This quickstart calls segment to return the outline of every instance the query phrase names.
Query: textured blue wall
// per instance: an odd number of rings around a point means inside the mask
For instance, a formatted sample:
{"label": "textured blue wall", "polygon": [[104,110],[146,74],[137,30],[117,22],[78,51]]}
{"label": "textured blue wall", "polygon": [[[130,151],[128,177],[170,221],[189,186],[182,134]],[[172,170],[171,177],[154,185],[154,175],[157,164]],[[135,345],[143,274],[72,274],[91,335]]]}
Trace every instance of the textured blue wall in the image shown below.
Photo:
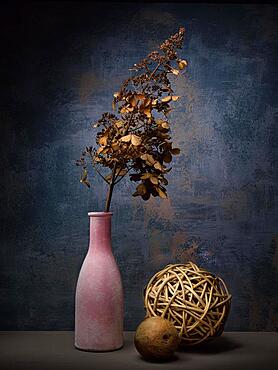
{"label": "textured blue wall", "polygon": [[232,330],[275,330],[278,322],[278,300],[276,288],[278,284],[277,147],[277,70],[278,6],[247,5],[111,4],[66,3],[62,2],[3,9],[1,16],[1,124],[1,188],[0,309],[0,329],[72,329],[74,321],[74,295],[77,276],[88,246],[88,226],[87,211],[103,210],[106,187],[98,178],[94,178],[92,189],[88,190],[79,183],[79,169],[73,165],[84,146],[94,141],[90,123],[111,107],[111,96],[128,73],[128,68],[183,25],[188,30],[182,55],[189,61],[188,76],[175,82],[176,90],[182,97],[172,115],[174,143],[182,148],[169,176],[168,201],[151,199],[148,203],[131,197],[132,185],[128,181],[115,191],[113,202],[113,248],[122,273],[125,290],[126,329],[134,329],[144,315],[142,296],[143,287],[154,272],[165,264],[192,260],[224,278],[233,294],[232,311],[226,328]]}

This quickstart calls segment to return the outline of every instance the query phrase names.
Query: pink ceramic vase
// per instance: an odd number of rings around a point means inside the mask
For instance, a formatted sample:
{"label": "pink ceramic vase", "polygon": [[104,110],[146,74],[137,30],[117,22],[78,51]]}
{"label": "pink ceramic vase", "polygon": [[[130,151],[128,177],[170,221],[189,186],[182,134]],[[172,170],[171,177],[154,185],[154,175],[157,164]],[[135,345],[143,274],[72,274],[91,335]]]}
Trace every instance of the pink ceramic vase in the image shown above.
{"label": "pink ceramic vase", "polygon": [[118,349],[123,346],[123,291],[121,277],[120,273],[111,249],[111,212],[93,212],[88,214],[90,219],[90,237],[89,248],[80,271],[76,290],[75,313],[75,347],[79,349],[90,351],[110,351]]}

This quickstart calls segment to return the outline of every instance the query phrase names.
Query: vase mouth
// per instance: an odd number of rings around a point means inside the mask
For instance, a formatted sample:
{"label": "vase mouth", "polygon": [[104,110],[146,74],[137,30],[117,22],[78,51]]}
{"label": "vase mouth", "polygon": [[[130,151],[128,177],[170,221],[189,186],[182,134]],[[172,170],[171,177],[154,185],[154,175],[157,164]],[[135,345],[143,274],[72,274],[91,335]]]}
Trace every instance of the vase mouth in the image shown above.
{"label": "vase mouth", "polygon": [[108,217],[113,215],[113,213],[111,212],[88,212],[88,216],[91,217]]}

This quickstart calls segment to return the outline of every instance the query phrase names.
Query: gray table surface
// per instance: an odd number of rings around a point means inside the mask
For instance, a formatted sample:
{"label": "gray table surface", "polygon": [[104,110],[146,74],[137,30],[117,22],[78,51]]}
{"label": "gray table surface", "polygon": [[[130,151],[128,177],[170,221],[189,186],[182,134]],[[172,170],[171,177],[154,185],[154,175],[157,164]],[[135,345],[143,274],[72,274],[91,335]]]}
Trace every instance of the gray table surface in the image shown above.
{"label": "gray table surface", "polygon": [[84,352],[73,348],[73,332],[67,331],[0,331],[0,370],[7,370],[13,369],[44,370],[52,369],[83,370],[102,370],[107,369],[116,370],[163,369],[172,370],[179,369],[202,370],[257,370],[278,370],[278,333],[272,332],[226,332],[220,337],[200,348],[177,352],[175,359],[167,363],[152,363],[144,361],[135,350],[133,343],[134,332],[125,332],[125,345],[121,350],[103,353]]}

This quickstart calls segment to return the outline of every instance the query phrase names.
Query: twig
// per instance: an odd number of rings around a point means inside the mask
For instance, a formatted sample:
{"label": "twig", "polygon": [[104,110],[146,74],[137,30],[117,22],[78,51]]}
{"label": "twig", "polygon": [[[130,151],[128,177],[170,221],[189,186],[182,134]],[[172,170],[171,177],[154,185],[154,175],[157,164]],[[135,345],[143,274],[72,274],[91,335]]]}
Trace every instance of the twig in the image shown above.
{"label": "twig", "polygon": [[109,184],[109,182],[101,173],[98,169],[92,159],[92,165],[98,174],[105,182]]}
{"label": "twig", "polygon": [[131,166],[127,171],[127,173],[119,178],[119,180],[115,181],[115,185],[119,183],[128,173],[131,169]]}

